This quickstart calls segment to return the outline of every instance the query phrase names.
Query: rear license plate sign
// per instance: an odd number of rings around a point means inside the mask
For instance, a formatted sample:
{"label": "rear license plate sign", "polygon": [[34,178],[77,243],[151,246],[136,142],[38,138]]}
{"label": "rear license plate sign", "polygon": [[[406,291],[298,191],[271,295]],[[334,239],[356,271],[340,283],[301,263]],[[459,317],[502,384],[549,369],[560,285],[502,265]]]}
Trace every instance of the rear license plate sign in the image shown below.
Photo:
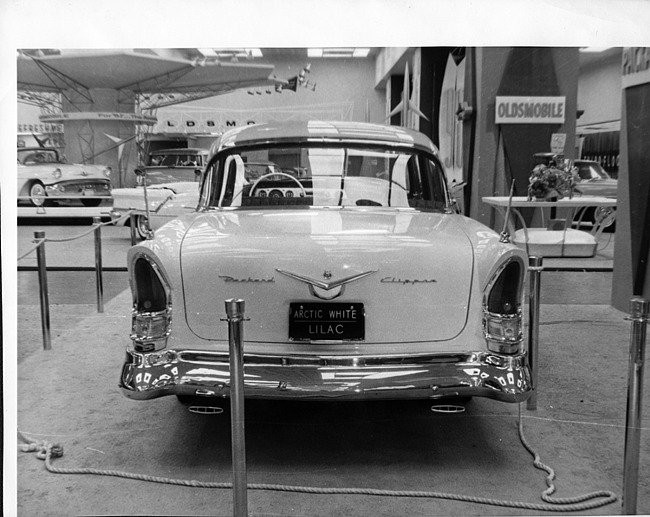
{"label": "rear license plate sign", "polygon": [[363,303],[297,303],[290,303],[289,326],[289,338],[298,341],[323,341],[360,340],[365,339],[365,316]]}

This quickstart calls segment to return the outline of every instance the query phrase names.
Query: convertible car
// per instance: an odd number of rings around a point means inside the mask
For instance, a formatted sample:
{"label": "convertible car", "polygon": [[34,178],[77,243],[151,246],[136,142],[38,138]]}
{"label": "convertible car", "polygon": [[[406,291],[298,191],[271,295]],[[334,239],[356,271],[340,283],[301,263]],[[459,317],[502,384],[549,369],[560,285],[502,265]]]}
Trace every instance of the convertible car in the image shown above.
{"label": "convertible car", "polygon": [[[208,151],[204,149],[189,148],[159,150],[149,153],[143,166],[136,168],[134,187],[118,188],[113,190],[113,208],[110,216],[116,224],[129,225],[132,219],[125,214],[133,212],[135,217],[135,227],[140,238],[144,239],[150,229],[154,230],[178,216],[194,211],[197,206],[199,195],[198,189],[199,185],[198,180],[207,160]],[[146,181],[147,188],[147,198],[145,204],[145,194],[143,186]],[[149,219],[147,219],[147,203],[149,207]]]}
{"label": "convertible car", "polygon": [[[168,222],[145,241],[130,248],[127,259],[132,293],[132,325],[119,382],[125,397],[142,400],[175,394],[181,401],[200,399],[205,405],[230,395],[228,324],[224,320],[224,300],[236,298],[245,300],[244,383],[247,398],[316,400],[490,398],[512,403],[524,400],[532,393],[531,376],[523,339],[522,296],[528,256],[484,225],[457,213],[435,146],[422,134],[399,127],[337,122],[296,122],[254,125],[228,131],[214,144],[202,181],[197,211]],[[281,166],[254,178],[246,175],[246,163],[270,162]]]}
{"label": "convertible car", "polygon": [[85,206],[99,206],[103,200],[110,199],[111,191],[111,184],[110,180],[111,168],[103,165],[75,164],[67,164],[56,148],[34,147],[17,148],[17,184],[18,202],[24,201],[29,203],[33,206],[43,206],[55,200],[67,202],[72,201],[79,201]]}
{"label": "convertible car", "polygon": [[[199,197],[199,182],[192,182],[155,183],[155,176],[152,184],[147,186],[146,198],[144,187],[124,188],[113,189],[113,206],[110,215],[115,224],[124,225],[132,224],[130,214],[133,211],[136,233],[141,239],[145,239],[151,230],[155,230],[175,218],[185,213],[190,213],[196,210]],[[146,208],[147,204],[149,208],[148,213]],[[148,178],[148,183],[153,180]]]}

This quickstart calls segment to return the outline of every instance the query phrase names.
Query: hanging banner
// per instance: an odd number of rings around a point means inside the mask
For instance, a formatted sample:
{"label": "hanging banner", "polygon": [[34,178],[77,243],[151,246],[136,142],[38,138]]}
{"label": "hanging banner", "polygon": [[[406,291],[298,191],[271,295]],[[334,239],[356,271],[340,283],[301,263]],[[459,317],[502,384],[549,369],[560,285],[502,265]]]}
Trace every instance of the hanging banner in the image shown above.
{"label": "hanging banner", "polygon": [[211,115],[207,115],[199,113],[170,112],[161,114],[157,122],[152,129],[152,133],[195,133],[200,134],[221,133],[234,127],[239,127],[254,124],[260,120],[251,119],[250,116],[239,117],[209,114]]}
{"label": "hanging banner", "polygon": [[566,97],[562,96],[542,96],[538,97],[522,96],[497,96],[495,108],[495,124],[563,124],[565,120]]}
{"label": "hanging banner", "polygon": [[352,120],[353,103],[346,102],[317,105],[299,106],[290,106],[283,108],[248,110],[224,109],[162,109],[158,111],[156,124],[152,127],[151,132],[155,134],[217,134],[233,128],[267,122],[319,120]]}
{"label": "hanging banner", "polygon": [[64,113],[40,115],[39,118],[43,123],[52,122],[62,122],[76,120],[84,121],[87,120],[99,120],[112,121],[129,122],[139,124],[153,125],[157,122],[157,118],[149,116],[130,113],[114,112],[71,112]]}

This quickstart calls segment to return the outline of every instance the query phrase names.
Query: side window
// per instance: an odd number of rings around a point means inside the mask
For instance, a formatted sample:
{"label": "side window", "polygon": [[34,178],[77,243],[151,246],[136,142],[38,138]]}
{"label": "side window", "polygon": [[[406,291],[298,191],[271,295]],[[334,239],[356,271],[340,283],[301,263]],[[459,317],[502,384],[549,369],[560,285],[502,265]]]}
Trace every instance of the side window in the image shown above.
{"label": "side window", "polygon": [[436,161],[432,160],[425,156],[421,155],[416,158],[410,160],[408,172],[410,180],[409,205],[413,208],[435,210],[440,210],[445,208],[447,204],[447,200],[445,182],[441,167]]}
{"label": "side window", "polygon": [[219,160],[213,160],[206,169],[203,174],[202,177],[200,189],[201,194],[200,197],[200,206],[216,206],[217,186],[220,182],[219,175]]}
{"label": "side window", "polygon": [[587,180],[591,179],[591,172],[589,167],[587,166],[581,166],[579,169],[578,173],[581,180]]}

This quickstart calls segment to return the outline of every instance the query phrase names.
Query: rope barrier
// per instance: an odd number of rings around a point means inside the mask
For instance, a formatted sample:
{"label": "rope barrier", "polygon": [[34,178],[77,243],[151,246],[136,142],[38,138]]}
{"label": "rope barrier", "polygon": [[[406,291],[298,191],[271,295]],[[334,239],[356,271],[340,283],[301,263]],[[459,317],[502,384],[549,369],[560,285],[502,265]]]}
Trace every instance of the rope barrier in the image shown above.
{"label": "rope barrier", "polygon": [[[561,512],[574,512],[594,509],[613,503],[617,500],[617,496],[609,491],[598,491],[573,497],[556,498],[550,497],[556,490],[553,482],[555,475],[554,470],[541,462],[539,455],[529,444],[523,433],[523,422],[520,403],[518,429],[520,440],[528,452],[534,457],[533,464],[536,468],[547,472],[546,483],[548,488],[542,493],[541,498],[546,504],[503,500],[432,491],[387,490],[368,488],[329,488],[256,483],[248,483],[247,487],[251,490],[274,491],[310,494],[339,495],[365,495],[387,497],[429,498],[442,499],[496,506],[538,511]],[[111,470],[103,470],[91,468],[61,468],[52,466],[52,459],[63,456],[63,445],[43,441],[31,440],[18,431],[18,436],[25,443],[18,447],[24,452],[37,452],[37,457],[45,461],[45,467],[49,473],[66,474],[99,475],[174,485],[203,488],[232,489],[234,485],[230,482],[209,482],[168,478]]]}
{"label": "rope barrier", "polygon": [[22,255],[18,257],[17,261],[19,261],[23,259],[30,254],[37,250],[46,240],[47,239],[39,239],[36,241],[36,245],[27,252]]}
{"label": "rope barrier", "polygon": [[60,243],[72,241],[86,236],[95,231],[97,227],[115,225],[123,220],[131,216],[132,211],[126,212],[126,214],[115,220],[94,224],[92,226],[89,230],[84,232],[81,234],[73,237],[62,239],[45,238],[37,240],[35,246],[25,253],[17,258],[17,262],[23,259],[38,249],[39,246],[46,242],[53,242]]}
{"label": "rope barrier", "polygon": [[97,226],[98,225],[93,225],[90,229],[76,236],[68,238],[60,239],[46,238],[46,241],[60,243],[73,241],[90,234],[94,232]]}

